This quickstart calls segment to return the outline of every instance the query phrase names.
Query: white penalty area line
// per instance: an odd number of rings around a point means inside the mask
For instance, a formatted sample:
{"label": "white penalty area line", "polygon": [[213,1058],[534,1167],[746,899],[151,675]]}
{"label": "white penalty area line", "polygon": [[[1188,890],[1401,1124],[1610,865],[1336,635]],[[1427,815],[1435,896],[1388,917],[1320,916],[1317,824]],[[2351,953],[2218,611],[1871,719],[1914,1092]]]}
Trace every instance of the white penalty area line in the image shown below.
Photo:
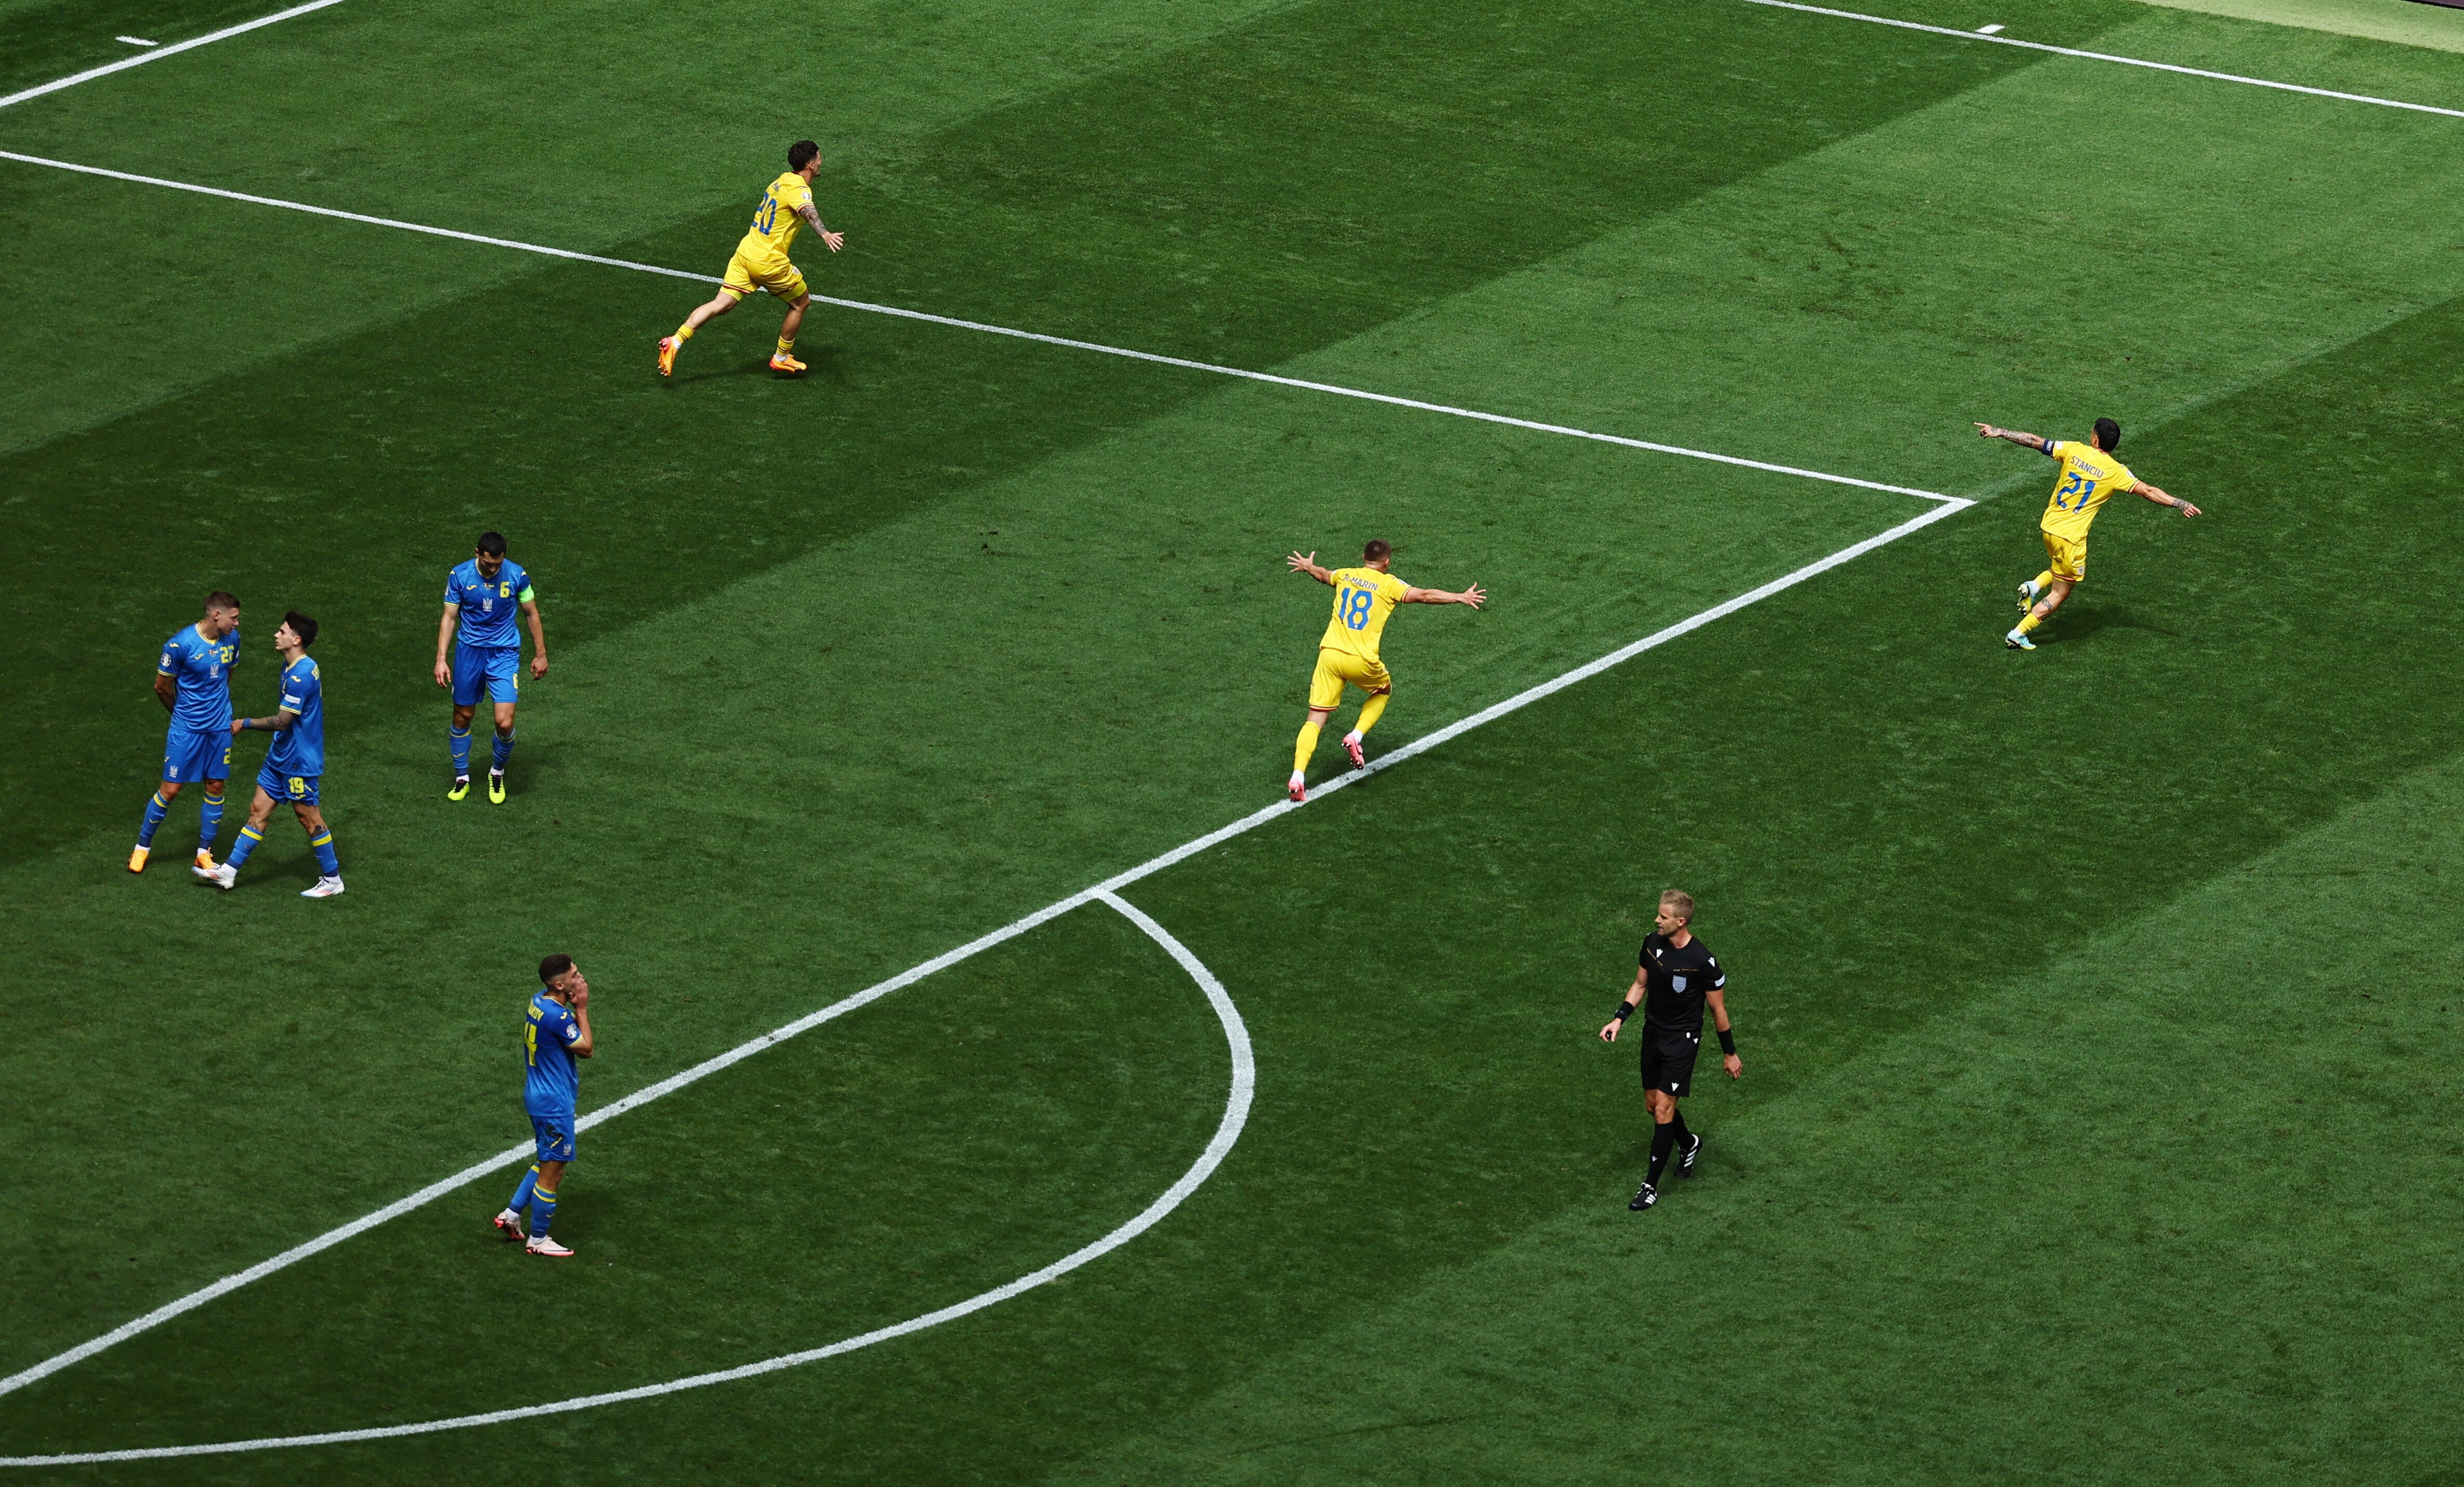
{"label": "white penalty area line", "polygon": [[1239,1140],[1253,1102],[1256,1078],[1254,1053],[1243,1020],[1221,981],[1181,943],[1149,916],[1111,892],[1096,891],[1075,901],[1101,901],[1126,918],[1170,955],[1205,994],[1227,1040],[1231,1063],[1230,1091],[1219,1125],[1199,1157],[1168,1189],[1135,1216],[1091,1243],[1032,1273],[951,1305],[821,1347],[649,1386],[486,1412],[385,1427],[185,1446],[1,1458],[0,1466],[56,1466],[230,1454],[279,1448],[363,1442],[504,1423],[641,1400],[755,1377],[838,1356],[933,1327],[1013,1298],[1128,1244],[1167,1216],[1213,1174]]}
{"label": "white penalty area line", "polygon": [[[896,318],[1212,374],[1791,477],[1947,503],[1962,499],[1944,494],[1830,473],[1335,385],[1052,335],[893,306],[814,294],[813,300],[844,309]],[[721,281],[715,276],[656,265],[19,153],[0,149],[0,160],[128,182],[584,263],[713,284]]]}
{"label": "white penalty area line", "polygon": [[2033,41],[1996,33],[1997,28],[1969,31],[1802,3],[1798,0],[1745,0],[1749,3],[1778,9],[2044,53],[2393,109],[2464,119],[2464,110],[2359,94]]}
{"label": "white penalty area line", "polygon": [[[1115,897],[1120,890],[1297,810],[1308,808],[1283,799],[890,978],[580,1118],[577,1129],[589,1129],[922,980],[1090,902],[1106,901],[1165,943],[1160,928]],[[1976,503],[1964,498],[1943,504],[1468,716],[1315,788],[1317,800],[1894,542]],[[533,1155],[529,1145],[517,1145],[491,1156],[386,1207],[149,1312],[88,1342],[0,1381],[0,1395],[6,1395]],[[1214,985],[1198,963],[1173,942],[1165,944],[1204,987]],[[0,1466],[55,1462],[68,1457],[0,1458]],[[300,1438],[306,1440],[372,1438],[355,1434]],[[470,1416],[470,1424],[516,1416]],[[603,1397],[600,1402],[643,1396],[637,1392]],[[699,1383],[744,1375],[709,1375]],[[1236,1039],[1236,1048],[1245,1048],[1245,1033]],[[855,1343],[834,1344],[843,1352]]]}
{"label": "white penalty area line", "polygon": [[149,47],[149,51],[0,98],[0,108],[11,106],[112,74],[155,61],[341,3],[341,0],[309,0],[294,7],[181,42],[163,44],[131,36],[115,37],[125,43]]}

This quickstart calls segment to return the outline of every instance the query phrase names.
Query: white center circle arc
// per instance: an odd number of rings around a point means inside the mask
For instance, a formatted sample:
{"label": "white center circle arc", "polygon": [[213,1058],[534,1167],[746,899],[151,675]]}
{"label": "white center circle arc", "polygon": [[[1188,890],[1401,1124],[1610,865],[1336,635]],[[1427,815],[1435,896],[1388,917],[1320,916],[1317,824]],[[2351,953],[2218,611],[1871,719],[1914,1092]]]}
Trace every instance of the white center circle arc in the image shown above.
{"label": "white center circle arc", "polygon": [[1098,1239],[1047,1265],[1002,1285],[932,1312],[819,1347],[735,1367],[631,1388],[491,1411],[393,1426],[206,1444],[19,1457],[0,1457],[0,1467],[67,1465],[240,1453],[292,1447],[357,1443],[493,1425],[637,1401],[756,1377],[839,1356],[934,1327],[1016,1298],[1129,1243],[1167,1216],[1211,1176],[1238,1141],[1251,1107],[1257,1072],[1246,1028],[1222,984],[1190,950],[1149,916],[1111,892],[1100,891],[1091,896],[1117,911],[1164,949],[1203,991],[1225,1034],[1233,1071],[1224,1113],[1207,1145],[1189,1169],[1142,1211]]}

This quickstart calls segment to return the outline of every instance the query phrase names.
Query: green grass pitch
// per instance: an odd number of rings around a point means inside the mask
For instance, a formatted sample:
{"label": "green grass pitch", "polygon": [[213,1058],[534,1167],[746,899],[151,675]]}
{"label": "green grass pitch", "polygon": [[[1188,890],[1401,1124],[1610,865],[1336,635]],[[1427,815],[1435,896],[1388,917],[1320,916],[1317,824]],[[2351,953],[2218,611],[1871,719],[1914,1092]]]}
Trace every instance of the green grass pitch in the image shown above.
{"label": "green grass pitch", "polygon": [[[1976,504],[1126,887],[1223,985],[1253,1040],[1256,1102],[1222,1165],[1151,1231],[1051,1283],[927,1330],[764,1376],[537,1419],[352,1444],[0,1472],[37,1482],[1961,1483],[2461,1482],[2464,775],[2464,628],[2445,583],[2464,567],[2464,121],[1727,0],[1040,0],[1034,4],[354,0],[0,109],[0,150],[715,276],[788,141],[824,142],[817,202],[847,251],[796,250],[819,293],[1958,496]],[[819,304],[800,383],[762,375],[778,311],[759,300],[706,329],[662,384],[651,352],[702,284],[0,159],[0,575],[18,613],[0,669],[20,742],[0,759],[0,1378],[406,1196],[521,1139],[516,1024],[539,955],[564,948],[591,970],[600,1039],[583,1107],[602,1107],[1274,802],[1326,602],[1279,560],[1388,536],[1410,581],[1490,587],[1490,608],[1398,613],[1378,755],[1933,509],[1911,498]],[[979,1296],[1101,1238],[1173,1187],[1222,1121],[1234,1061],[1208,999],[1155,941],[1089,904],[584,1134],[557,1224],[576,1260],[531,1264],[487,1232],[512,1165],[0,1398],[0,1457],[180,1446],[407,1424],[639,1387],[823,1346]],[[342,899],[303,903],[314,862],[285,820],[229,896],[184,873],[197,816],[183,798],[142,878],[121,870],[161,747],[148,659],[215,587],[247,605],[236,705],[269,712],[282,610],[319,618]],[[2393,0],[2233,0],[2269,22],[2112,0],[1873,0],[1893,17],[2448,109],[2464,108],[2464,18]],[[1747,1077],[1701,1087],[1702,1174],[1628,1214],[1649,1138],[1630,1050],[1593,1040],[1667,883],[1729,966]],[[510,803],[444,802],[446,702],[427,676],[443,572],[493,525],[539,578],[554,669],[525,693]],[[2097,524],[2089,583],[2026,656],[1997,642],[2036,547],[2045,462],[1972,436],[1971,417],[2073,437],[2109,412],[2133,469],[2210,511],[2193,523],[2124,499]],[[275,3],[0,0],[0,95],[265,14]]]}

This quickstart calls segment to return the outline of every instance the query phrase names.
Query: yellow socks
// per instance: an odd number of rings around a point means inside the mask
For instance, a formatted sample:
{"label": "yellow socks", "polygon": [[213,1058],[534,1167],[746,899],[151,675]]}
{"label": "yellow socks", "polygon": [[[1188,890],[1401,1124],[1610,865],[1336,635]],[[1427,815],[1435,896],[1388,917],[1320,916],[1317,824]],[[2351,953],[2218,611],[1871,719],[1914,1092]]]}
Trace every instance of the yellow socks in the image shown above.
{"label": "yellow socks", "polygon": [[777,341],[777,353],[781,356],[787,356],[792,353],[794,345],[794,339],[783,335]]}
{"label": "yellow socks", "polygon": [[1353,733],[1353,738],[1363,735],[1381,718],[1392,693],[1380,693],[1369,697],[1364,703]]}
{"label": "yellow socks", "polygon": [[1318,744],[1321,732],[1321,724],[1315,721],[1305,722],[1297,737],[1293,767],[1296,774],[1304,772]]}
{"label": "yellow socks", "polygon": [[695,331],[690,324],[680,325],[671,338],[679,343],[687,342]]}
{"label": "yellow socks", "polygon": [[2055,576],[2049,569],[2039,573],[2034,581],[2035,588],[2041,591],[2049,588],[2055,580]]}
{"label": "yellow socks", "polygon": [[2041,622],[2040,617],[2032,611],[2019,621],[2016,628],[2019,633],[2024,634],[2032,633]]}

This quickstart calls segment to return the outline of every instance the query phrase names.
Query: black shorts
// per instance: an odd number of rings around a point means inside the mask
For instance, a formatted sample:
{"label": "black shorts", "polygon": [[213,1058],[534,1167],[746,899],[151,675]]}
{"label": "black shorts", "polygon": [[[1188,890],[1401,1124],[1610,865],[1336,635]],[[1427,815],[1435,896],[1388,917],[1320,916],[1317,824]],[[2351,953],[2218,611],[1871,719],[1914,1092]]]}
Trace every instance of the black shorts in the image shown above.
{"label": "black shorts", "polygon": [[1640,1050],[1640,1076],[1644,1088],[1661,1090],[1676,1098],[1683,1098],[1688,1091],[1702,1035],[1700,1031],[1666,1030],[1645,1026]]}

